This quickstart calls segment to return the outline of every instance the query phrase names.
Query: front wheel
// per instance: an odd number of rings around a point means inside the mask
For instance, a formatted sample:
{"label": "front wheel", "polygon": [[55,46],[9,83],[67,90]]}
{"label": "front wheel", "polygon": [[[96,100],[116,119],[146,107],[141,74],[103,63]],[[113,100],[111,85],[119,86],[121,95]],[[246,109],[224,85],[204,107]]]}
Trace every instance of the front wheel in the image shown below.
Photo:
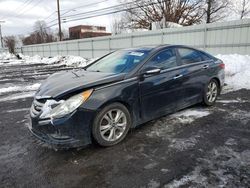
{"label": "front wheel", "polygon": [[126,107],[123,105],[119,103],[114,103],[112,104],[107,106],[102,109],[97,115],[94,121],[94,123],[92,129],[92,134],[94,139],[99,145],[104,146],[111,146],[116,144],[120,142],[124,139],[128,132],[131,126],[131,119],[130,114]]}
{"label": "front wheel", "polygon": [[218,82],[214,79],[212,79],[207,85],[205,89],[204,95],[203,97],[203,101],[205,105],[210,106],[214,105],[215,102],[218,96],[219,92],[219,87]]}

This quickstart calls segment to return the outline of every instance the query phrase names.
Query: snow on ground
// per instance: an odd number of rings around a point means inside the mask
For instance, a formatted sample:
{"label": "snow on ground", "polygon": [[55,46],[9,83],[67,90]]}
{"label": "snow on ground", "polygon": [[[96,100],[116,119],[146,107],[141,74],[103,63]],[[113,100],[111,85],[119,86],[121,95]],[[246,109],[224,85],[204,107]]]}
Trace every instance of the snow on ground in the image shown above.
{"label": "snow on ground", "polygon": [[22,54],[18,54],[21,58],[22,59],[18,59],[13,55],[9,53],[3,53],[1,54],[0,55],[0,65],[6,65],[25,64],[58,64],[68,66],[79,67],[83,67],[87,65],[90,60],[90,59],[85,58],[78,56],[73,56],[69,55],[65,56],[60,56],[60,55],[52,57],[40,57],[39,55],[31,56],[26,56]]}
{"label": "snow on ground", "polygon": [[0,60],[5,60],[12,59],[16,59],[15,55],[12,54],[8,52],[2,52],[4,53],[0,53]]}
{"label": "snow on ground", "polygon": [[248,55],[230,54],[232,55],[217,55],[216,57],[222,60],[225,64],[225,81],[227,85],[227,87],[225,87],[226,91],[233,91],[245,88],[248,89],[250,89],[250,56]]}
{"label": "snow on ground", "polygon": [[13,100],[24,99],[31,97],[35,96],[34,95],[34,91],[31,91],[27,92],[23,92],[14,94],[8,95],[4,97],[0,97],[0,102],[13,101]]}
{"label": "snow on ground", "polygon": [[23,91],[34,91],[38,89],[40,85],[40,83],[35,83],[35,84],[23,86],[24,85],[18,86],[12,86],[8,87],[0,88],[0,95],[6,93],[10,92]]}
{"label": "snow on ground", "polygon": [[200,109],[199,110],[197,109],[189,109],[187,110],[181,111],[170,116],[172,116],[172,117],[177,119],[180,123],[190,123],[194,121],[196,119],[209,115],[210,113],[211,112]]}
{"label": "snow on ground", "polygon": [[[186,109],[168,116],[167,120],[163,118],[157,120],[152,128],[152,130],[146,135],[149,137],[159,137],[167,140],[171,137],[172,139],[174,132],[175,126],[187,126],[189,125],[196,120],[203,117],[208,116],[211,112],[207,109],[199,108],[195,108],[197,109]],[[190,140],[181,141],[183,140],[176,140],[174,144],[173,142],[173,147],[175,147],[182,148],[187,146],[181,146],[183,141],[184,145],[186,143],[196,142],[192,139]]]}

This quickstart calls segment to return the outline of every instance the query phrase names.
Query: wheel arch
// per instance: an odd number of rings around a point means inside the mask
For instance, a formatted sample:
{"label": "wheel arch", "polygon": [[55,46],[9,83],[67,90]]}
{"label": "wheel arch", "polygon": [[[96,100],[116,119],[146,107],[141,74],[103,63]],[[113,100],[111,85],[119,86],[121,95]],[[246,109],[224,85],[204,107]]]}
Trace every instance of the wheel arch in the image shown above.
{"label": "wheel arch", "polygon": [[115,103],[120,103],[126,107],[130,112],[131,109],[132,111],[131,106],[129,103],[119,99],[113,99],[115,100],[108,101],[102,104],[98,109],[99,110],[100,110],[109,105]]}
{"label": "wheel arch", "polygon": [[100,110],[107,106],[114,103],[119,103],[125,106],[127,109],[130,115],[132,123],[132,127],[135,127],[136,125],[136,120],[137,118],[135,113],[134,113],[135,111],[132,106],[133,105],[123,100],[119,99],[115,99],[108,101],[102,104],[98,109],[98,111],[102,111]]}
{"label": "wheel arch", "polygon": [[212,77],[211,80],[215,80],[218,84],[219,90],[219,95],[221,91],[221,83],[219,78],[217,77]]}

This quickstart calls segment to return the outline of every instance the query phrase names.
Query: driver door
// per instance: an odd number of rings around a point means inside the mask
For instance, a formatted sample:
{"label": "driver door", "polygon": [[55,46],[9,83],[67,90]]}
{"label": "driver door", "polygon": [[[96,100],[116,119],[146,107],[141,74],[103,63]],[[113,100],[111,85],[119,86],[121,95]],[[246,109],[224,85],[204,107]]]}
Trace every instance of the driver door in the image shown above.
{"label": "driver door", "polygon": [[[168,48],[159,52],[155,55],[143,66],[142,71],[144,73],[143,77],[139,83],[142,114],[143,121],[148,121],[166,114],[175,111],[178,105],[181,105],[183,96],[183,92],[181,87],[182,85],[182,70],[178,67],[179,65],[176,54],[176,50],[173,48]],[[144,70],[151,70],[152,71],[144,72]],[[153,70],[157,70],[161,70],[158,72]]]}

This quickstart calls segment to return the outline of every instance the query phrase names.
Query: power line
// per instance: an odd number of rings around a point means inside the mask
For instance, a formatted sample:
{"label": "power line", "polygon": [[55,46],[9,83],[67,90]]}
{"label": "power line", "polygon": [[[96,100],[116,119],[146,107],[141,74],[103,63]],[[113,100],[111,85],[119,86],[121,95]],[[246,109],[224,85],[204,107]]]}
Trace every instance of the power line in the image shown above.
{"label": "power line", "polygon": [[75,9],[79,9],[80,8],[81,10],[82,6],[84,8],[94,5],[108,1],[110,0],[101,0],[103,1],[93,3],[87,4],[73,8],[69,9],[64,9],[60,11],[62,11]]}
{"label": "power line", "polygon": [[[28,2],[29,5],[29,1],[33,1],[31,0],[27,0],[19,6],[12,11],[15,12],[22,8],[23,7],[25,7]],[[1,18],[7,18],[5,17],[7,16],[3,17]],[[10,14],[6,15],[9,16],[10,16]]]}
{"label": "power line", "polygon": [[48,19],[56,13],[58,12],[56,11],[55,11],[48,16],[43,19],[43,20],[47,20]]}
{"label": "power line", "polygon": [[24,7],[18,8],[21,10],[17,10],[16,16],[22,15],[21,14],[23,11],[24,10],[35,0],[30,0],[27,2],[28,3],[23,6]]}
{"label": "power line", "polygon": [[[88,14],[92,13],[96,13],[101,11],[110,10],[108,9],[113,9],[117,10],[119,8],[124,8],[125,5],[127,5],[135,3],[137,1],[132,1],[134,2],[119,4],[120,5],[116,5],[104,8],[90,11],[76,14],[69,15],[66,17],[75,17]],[[143,1],[141,0],[140,0],[138,1]],[[65,17],[64,17],[62,18],[67,18]]]}
{"label": "power line", "polygon": [[[39,5],[37,4],[39,4],[44,0],[38,0],[40,1],[36,1],[38,2],[28,9],[30,10],[37,6]],[[24,14],[29,10],[24,11],[25,9],[25,7],[22,11],[17,14],[17,16],[19,16]],[[31,0],[29,4],[33,1],[34,0]],[[28,4],[27,3],[27,5],[28,5]],[[26,5],[26,7],[27,7],[27,6]]]}
{"label": "power line", "polygon": [[[158,4],[161,2],[153,2],[155,3],[151,3],[143,5],[137,5],[133,7],[127,8],[125,8],[121,5],[125,5],[123,4],[118,6],[121,6],[120,9],[116,6],[105,8],[106,9],[114,8],[116,9],[112,9],[107,12],[103,12],[104,9],[97,10],[93,11],[85,12],[87,13],[83,13],[80,15],[84,14],[86,15],[86,16],[75,18],[69,19],[67,20],[68,17],[63,17],[67,19],[63,22],[65,23],[75,21],[91,18],[96,17],[107,15],[113,14],[121,12],[124,12],[129,10],[136,9],[142,7],[148,6],[149,5]],[[87,15],[90,13],[94,13],[95,14],[89,15]],[[99,11],[99,13],[96,13],[97,12]]]}
{"label": "power line", "polygon": [[22,8],[22,6],[25,7],[27,2],[28,3],[30,3],[28,2],[32,0],[30,0],[26,0],[22,5],[16,8],[13,12],[17,11],[17,10]]}
{"label": "power line", "polygon": [[[85,12],[71,15],[63,17],[64,14],[60,15],[63,16],[61,17],[65,19],[66,18],[75,17],[81,15],[87,15],[92,13],[93,16],[93,13],[97,15],[99,11],[99,14],[105,11],[109,11],[108,10],[112,11],[112,9],[114,9],[116,13],[118,9],[119,11],[119,7],[120,9],[125,7],[123,6],[125,5],[132,4],[137,1],[132,1],[134,2],[119,4],[120,5],[116,5],[104,8],[90,11]],[[56,19],[53,20],[47,23],[49,26],[50,22],[51,24],[50,28],[51,27],[56,25],[56,23],[52,23],[58,20]],[[89,6],[94,4],[96,3],[92,3],[90,4],[89,5]],[[140,0],[138,1],[143,1],[141,0]],[[66,23],[65,20],[64,23]]]}
{"label": "power line", "polygon": [[[74,8],[61,10],[61,12],[67,10],[69,11],[67,11],[62,14],[61,15],[61,16],[65,15],[70,12],[76,10],[80,8],[81,10],[81,7],[86,8],[100,3],[105,2],[110,0],[103,0],[98,2],[97,2],[84,5],[77,7]],[[50,24],[51,22],[51,24],[56,21],[58,21],[57,17],[56,19],[52,19],[54,20],[48,22],[47,24]]]}
{"label": "power line", "polygon": [[[137,0],[139,1],[134,1],[130,3],[125,3],[108,7],[100,9],[90,11],[76,14],[71,15],[63,17],[65,19],[70,18],[72,19],[64,20],[63,23],[73,22],[74,21],[82,20],[90,18],[96,17],[113,14],[130,10],[155,4],[158,4],[162,2],[152,2],[147,4],[141,5],[136,5],[129,8],[124,8],[124,5],[127,5],[132,4],[136,2],[143,1],[141,0]],[[50,28],[54,26],[58,25],[58,22],[54,23],[53,22],[57,20],[52,20],[54,21],[48,22],[52,24],[50,26],[47,22],[48,26],[45,28]],[[61,15],[61,16],[64,15],[69,12],[69,11]],[[92,2],[91,4],[93,4]],[[70,8],[69,10],[71,10]],[[74,18],[75,17],[77,18]]]}
{"label": "power line", "polygon": [[[85,15],[84,17],[74,18],[68,20],[64,20],[63,23],[66,23],[74,21],[82,20],[91,18],[96,17],[107,15],[113,14],[130,10],[135,9],[142,7],[144,7],[150,5],[158,4],[161,2],[153,2],[155,3],[151,3],[143,5],[138,5],[128,8],[124,8],[124,5],[126,4],[127,6],[127,3],[126,3],[118,5],[113,6],[100,9],[86,12],[85,13],[81,13],[81,15]],[[50,28],[58,24],[56,22],[55,24],[49,25],[48,28]],[[108,12],[104,12],[102,11],[108,10]],[[135,2],[136,1],[132,2],[131,3],[131,4]],[[63,18],[67,18],[69,17],[65,17]],[[119,8],[120,6],[120,10]],[[79,15],[78,13],[77,15]]]}

